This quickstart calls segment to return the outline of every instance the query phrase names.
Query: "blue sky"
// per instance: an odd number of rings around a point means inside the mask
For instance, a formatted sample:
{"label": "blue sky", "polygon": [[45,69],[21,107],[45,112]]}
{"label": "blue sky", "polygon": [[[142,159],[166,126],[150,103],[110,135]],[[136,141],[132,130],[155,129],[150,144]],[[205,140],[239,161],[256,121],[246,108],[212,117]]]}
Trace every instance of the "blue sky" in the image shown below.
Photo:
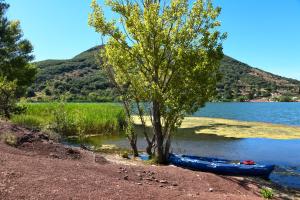
{"label": "blue sky", "polygon": [[[224,44],[224,53],[250,65],[273,73],[288,77],[295,78],[300,80],[300,0],[215,0],[214,4],[222,7],[222,13],[219,19],[222,23],[222,30],[228,32],[228,38]],[[30,40],[34,46],[35,52],[36,60],[70,58],[83,51],[100,43],[100,37],[87,24],[90,0],[6,0],[11,6],[8,13],[9,19],[19,19],[26,38]],[[114,17],[106,8],[107,17]],[[98,3],[103,4],[102,0]]]}

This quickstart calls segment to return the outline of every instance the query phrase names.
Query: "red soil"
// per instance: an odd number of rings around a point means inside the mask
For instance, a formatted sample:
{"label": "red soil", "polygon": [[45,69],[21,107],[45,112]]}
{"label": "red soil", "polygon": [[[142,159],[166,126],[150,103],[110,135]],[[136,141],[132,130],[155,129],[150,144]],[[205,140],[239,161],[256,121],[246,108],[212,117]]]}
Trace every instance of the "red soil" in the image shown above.
{"label": "red soil", "polygon": [[[105,155],[97,154],[80,149],[67,147],[49,140],[38,133],[32,133],[28,130],[6,123],[0,121],[0,134],[6,132],[12,132],[20,138],[29,134],[33,135],[30,140],[19,142],[17,147],[12,147],[0,142],[0,199],[45,199],[140,199],[208,199],[221,200],[225,199],[232,200],[248,199],[251,200],[260,199],[259,186],[255,183],[243,178],[220,176],[208,173],[196,172],[171,166],[155,166],[145,165],[138,161],[128,165],[107,161]],[[141,164],[133,165],[137,163]]]}

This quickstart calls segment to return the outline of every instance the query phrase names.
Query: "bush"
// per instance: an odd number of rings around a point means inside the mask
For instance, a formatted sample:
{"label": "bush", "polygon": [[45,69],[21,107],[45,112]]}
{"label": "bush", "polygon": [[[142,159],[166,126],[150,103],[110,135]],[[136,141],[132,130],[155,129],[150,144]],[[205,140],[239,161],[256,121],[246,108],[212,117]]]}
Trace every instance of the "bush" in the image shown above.
{"label": "bush", "polygon": [[0,116],[2,116],[6,118],[10,118],[12,114],[15,110],[17,106],[16,105],[16,99],[17,82],[15,81],[9,81],[4,77],[0,76]]}
{"label": "bush", "polygon": [[2,140],[7,144],[11,146],[16,146],[17,144],[17,137],[12,133],[5,133],[1,135],[0,139]]}
{"label": "bush", "polygon": [[263,187],[260,192],[263,198],[268,199],[272,199],[274,196],[273,190],[270,188]]}

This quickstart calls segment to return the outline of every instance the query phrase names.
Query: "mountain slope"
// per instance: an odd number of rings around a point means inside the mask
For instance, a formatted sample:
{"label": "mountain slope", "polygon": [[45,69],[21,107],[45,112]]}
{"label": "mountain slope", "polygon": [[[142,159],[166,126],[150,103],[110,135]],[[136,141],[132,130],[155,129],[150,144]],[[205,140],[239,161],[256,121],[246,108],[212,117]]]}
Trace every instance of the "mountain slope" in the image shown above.
{"label": "mountain slope", "polygon": [[[96,63],[95,55],[101,46],[94,47],[78,55],[71,59],[65,60],[47,60],[36,63],[39,68],[39,72],[35,82],[31,89],[29,89],[28,96],[34,100],[50,100],[57,99],[63,96],[70,101],[112,101],[116,98],[113,91],[113,87],[109,82],[105,74]],[[223,76],[222,80],[217,84],[217,94],[215,100],[242,100],[262,98],[267,98],[283,96],[299,96],[300,89],[300,81],[275,75],[250,66],[246,64],[225,55],[222,61],[220,71]]]}

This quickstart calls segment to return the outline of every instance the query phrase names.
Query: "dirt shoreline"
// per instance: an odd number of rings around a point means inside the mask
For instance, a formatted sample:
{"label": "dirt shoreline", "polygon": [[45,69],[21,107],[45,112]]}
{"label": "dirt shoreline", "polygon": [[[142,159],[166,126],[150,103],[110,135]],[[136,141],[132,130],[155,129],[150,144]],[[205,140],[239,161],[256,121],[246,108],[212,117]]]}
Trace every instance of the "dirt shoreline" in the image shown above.
{"label": "dirt shoreline", "polygon": [[[274,187],[270,183],[260,180],[237,177],[220,176],[209,173],[199,172],[192,171],[171,166],[155,166],[143,164],[141,161],[133,161],[124,159],[117,155],[108,155],[95,153],[78,148],[72,148],[55,142],[51,140],[44,134],[37,132],[34,133],[26,129],[11,124],[7,122],[0,121],[0,135],[6,133],[15,134],[18,138],[17,147],[12,147],[0,141],[0,199],[6,200],[15,199],[188,199],[245,200],[261,199],[259,192],[262,186]],[[282,188],[276,191],[277,199],[296,199],[300,197],[295,191],[282,190]]]}

